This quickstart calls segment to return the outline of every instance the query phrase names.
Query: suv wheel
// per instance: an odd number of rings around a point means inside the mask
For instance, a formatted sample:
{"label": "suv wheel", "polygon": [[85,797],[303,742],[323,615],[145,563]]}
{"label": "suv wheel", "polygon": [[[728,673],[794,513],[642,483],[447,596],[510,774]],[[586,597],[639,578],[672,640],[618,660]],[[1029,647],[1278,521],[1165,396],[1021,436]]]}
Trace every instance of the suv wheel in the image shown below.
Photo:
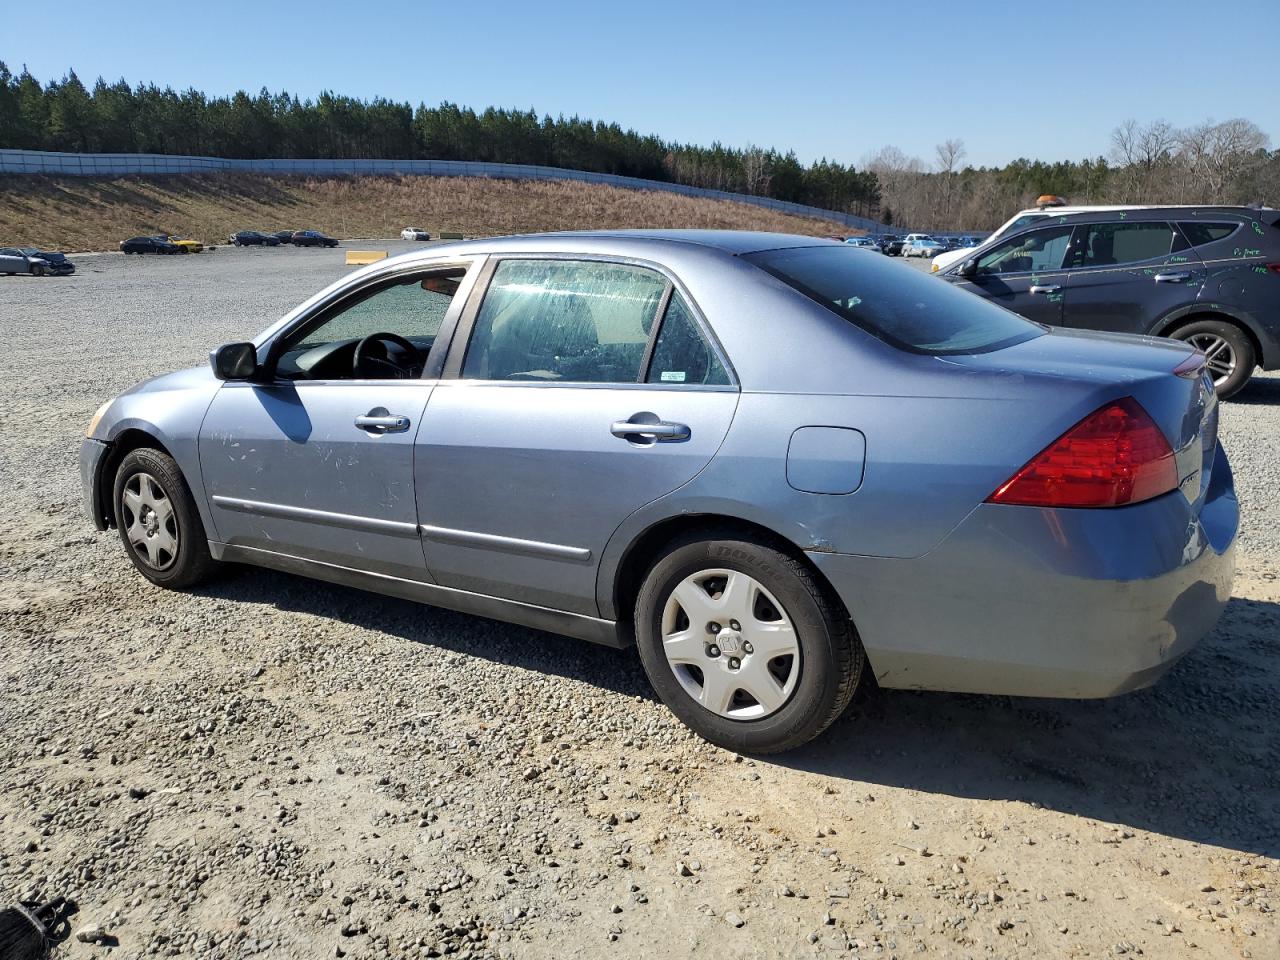
{"label": "suv wheel", "polygon": [[1229,398],[1241,390],[1252,376],[1256,363],[1256,354],[1250,338],[1241,328],[1230,322],[1206,319],[1188,323],[1170,332],[1168,336],[1185,342],[1206,355],[1208,368],[1214,380],[1216,390],[1220,398]]}
{"label": "suv wheel", "polygon": [[649,572],[636,601],[635,622],[640,657],[655,691],[676,716],[702,737],[724,748],[751,753],[773,753],[795,748],[816,737],[841,715],[852,697],[866,658],[849,618],[804,564],[762,543],[736,538],[695,537],[674,541]]}

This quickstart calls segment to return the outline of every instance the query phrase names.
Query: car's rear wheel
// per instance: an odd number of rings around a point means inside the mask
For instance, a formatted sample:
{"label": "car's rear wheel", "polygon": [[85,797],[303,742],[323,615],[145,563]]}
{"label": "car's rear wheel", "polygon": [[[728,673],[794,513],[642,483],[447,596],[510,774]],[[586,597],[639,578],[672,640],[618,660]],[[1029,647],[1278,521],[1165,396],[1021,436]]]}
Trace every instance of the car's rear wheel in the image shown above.
{"label": "car's rear wheel", "polygon": [[206,535],[195,503],[175,461],[162,451],[141,447],[126,454],[118,467],[113,489],[113,502],[117,527],[129,557],[141,573],[154,584],[173,589],[185,589],[208,579],[217,567],[209,551]]}
{"label": "car's rear wheel", "polygon": [[635,613],[636,636],[642,662],[655,691],[672,712],[699,735],[725,748],[752,753],[773,753],[798,747],[823,732],[845,710],[861,675],[866,656],[846,612],[803,563],[766,544],[728,534],[723,537],[693,537],[674,541],[651,569],[639,593]]}
{"label": "car's rear wheel", "polygon": [[1206,355],[1209,372],[1213,376],[1216,391],[1221,398],[1226,399],[1239,392],[1251,378],[1257,362],[1255,349],[1248,335],[1241,328],[1230,322],[1206,319],[1186,324],[1168,333],[1168,336],[1185,342]]}

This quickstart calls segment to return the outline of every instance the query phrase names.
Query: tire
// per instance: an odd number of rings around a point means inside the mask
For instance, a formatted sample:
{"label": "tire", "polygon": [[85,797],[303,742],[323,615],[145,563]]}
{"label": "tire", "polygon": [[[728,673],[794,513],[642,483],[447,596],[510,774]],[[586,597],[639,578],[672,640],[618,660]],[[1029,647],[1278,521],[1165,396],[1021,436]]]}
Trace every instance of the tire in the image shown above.
{"label": "tire", "polygon": [[[650,569],[636,599],[635,618],[637,645],[644,668],[658,696],[678,718],[704,739],[727,749],[756,754],[778,753],[801,746],[823,732],[847,707],[863,671],[866,654],[845,611],[804,564],[766,544],[727,530],[723,536],[706,534],[674,540]],[[794,649],[795,653],[752,662],[767,642],[779,650]],[[747,617],[720,622],[734,607],[751,610]],[[764,695],[758,699],[747,692],[753,686]],[[713,634],[708,623],[722,629]]]}
{"label": "tire", "polygon": [[138,448],[125,455],[118,468],[113,486],[113,509],[117,527],[127,554],[143,576],[158,586],[177,590],[190,588],[209,579],[218,567],[209,552],[206,534],[195,503],[175,461],[165,453],[151,448]]}
{"label": "tire", "polygon": [[1215,389],[1221,399],[1231,398],[1249,382],[1257,363],[1256,351],[1248,334],[1238,326],[1228,321],[1203,319],[1188,323],[1169,332],[1166,336],[1186,342],[1210,355],[1210,371],[1215,379]]}
{"label": "tire", "polygon": [[37,277],[43,277],[45,273],[44,267],[37,265],[32,265],[30,271],[32,276]]}

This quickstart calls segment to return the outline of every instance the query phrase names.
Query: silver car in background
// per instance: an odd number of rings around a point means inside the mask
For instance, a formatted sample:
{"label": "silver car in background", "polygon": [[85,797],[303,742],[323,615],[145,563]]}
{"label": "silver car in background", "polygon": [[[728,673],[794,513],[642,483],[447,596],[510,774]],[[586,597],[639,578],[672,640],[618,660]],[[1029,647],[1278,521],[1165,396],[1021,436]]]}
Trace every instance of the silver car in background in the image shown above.
{"label": "silver car in background", "polygon": [[1214,625],[1231,591],[1238,513],[1229,463],[1217,440],[1217,401],[1201,355],[1176,342],[1044,328],[910,268],[826,239],[705,230],[517,236],[442,245],[374,264],[332,284],[249,341],[216,348],[209,365],[157,377],[102,405],[80,450],[86,510],[99,530],[114,526],[138,571],[155,585],[190,589],[227,561],[260,565],[623,647],[634,644],[659,697],[698,734],[734,750],[765,752],[794,748],[820,733],[844,711],[867,665],[883,687],[1062,697],[1108,697],[1152,683]]}

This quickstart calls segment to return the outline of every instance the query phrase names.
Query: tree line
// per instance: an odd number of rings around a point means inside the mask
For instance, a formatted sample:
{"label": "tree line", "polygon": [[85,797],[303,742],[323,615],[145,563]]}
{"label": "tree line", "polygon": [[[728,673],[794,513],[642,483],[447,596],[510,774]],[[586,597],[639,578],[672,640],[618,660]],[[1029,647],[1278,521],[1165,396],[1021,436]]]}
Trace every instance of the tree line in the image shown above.
{"label": "tree line", "polygon": [[448,102],[432,107],[378,98],[368,101],[325,92],[312,101],[285,92],[210,96],[198,91],[98,79],[90,90],[73,72],[42,85],[25,67],[17,76],[0,61],[0,147],[81,152],[187,154],[237,158],[366,159],[441,159],[533,164],[636,177],[770,197],[878,219],[888,224],[941,231],[990,230],[1046,192],[1063,196],[1075,203],[1246,203],[1279,199],[1280,150],[1272,150],[1268,136],[1249,120],[1235,119],[1178,129],[1160,119],[1144,124],[1130,119],[1113,130],[1109,155],[1077,161],[1048,162],[1019,159],[1000,167],[966,165],[964,141],[948,138],[928,161],[888,146],[867,155],[858,167],[825,158],[805,165],[793,153],[750,145],[740,148],[676,143],[606,122],[491,107],[480,112]]}
{"label": "tree line", "polygon": [[1048,162],[1019,159],[1000,167],[963,166],[965,147],[962,140],[949,140],[938,145],[931,163],[892,147],[885,147],[863,159],[863,166],[877,175],[882,203],[880,218],[886,222],[954,231],[995,229],[1015,211],[1031,206],[1039,195],[1055,194],[1077,204],[1275,204],[1280,201],[1280,150],[1271,150],[1268,136],[1251,121],[1237,118],[1215,123],[1209,121],[1179,130],[1162,119],[1143,124],[1130,119],[1112,130],[1109,155],[1077,161]]}
{"label": "tree line", "polygon": [[185,154],[235,158],[367,159],[447,159],[541,165],[636,177],[770,197],[865,216],[873,216],[880,205],[876,175],[826,158],[804,166],[792,152],[675,143],[601,121],[494,108],[477,111],[446,102],[434,107],[378,98],[367,101],[326,92],[312,101],[285,92],[210,96],[198,91],[98,79],[90,90],[74,72],[43,85],[24,68],[17,76],[0,62],[0,147],[53,151]]}

